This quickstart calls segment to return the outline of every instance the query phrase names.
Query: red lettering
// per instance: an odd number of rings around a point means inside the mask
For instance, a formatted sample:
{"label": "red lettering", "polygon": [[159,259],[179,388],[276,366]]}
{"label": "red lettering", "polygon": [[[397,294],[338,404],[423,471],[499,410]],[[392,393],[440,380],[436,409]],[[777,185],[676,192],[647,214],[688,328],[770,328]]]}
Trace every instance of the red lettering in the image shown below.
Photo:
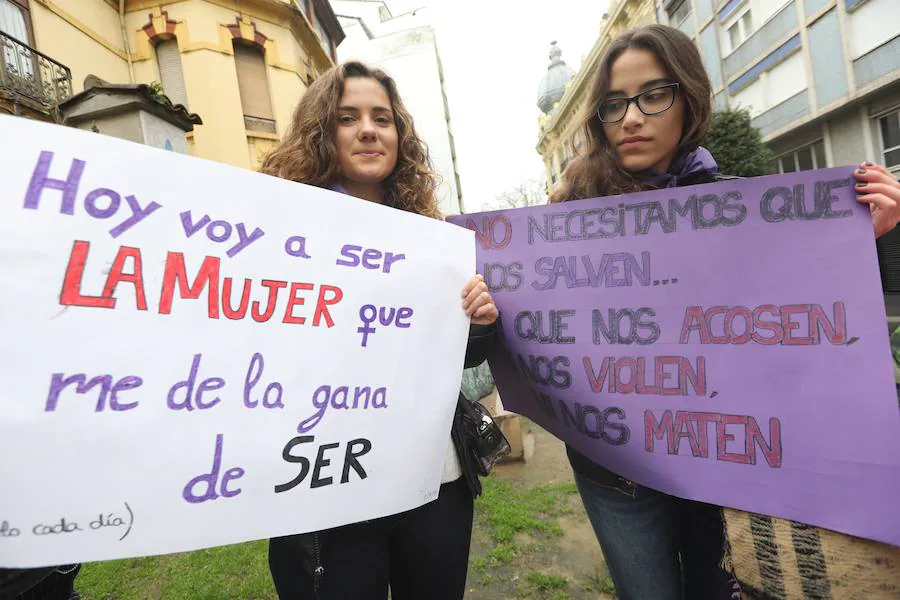
{"label": "red lettering", "polygon": [[847,337],[846,310],[843,302],[837,302],[833,304],[834,320],[834,324],[831,323],[820,305],[813,305],[810,317],[810,333],[813,337],[813,344],[819,344],[819,332],[820,326],[824,331],[824,335],[832,345],[842,345],[846,343]]}
{"label": "red lettering", "polygon": [[721,415],[717,413],[705,412],[691,412],[691,418],[697,421],[698,428],[699,450],[699,457],[706,458],[709,456],[708,438],[708,422],[717,422],[721,420]]}
{"label": "red lettering", "polygon": [[762,452],[768,465],[773,468],[780,468],[782,463],[781,426],[780,422],[777,418],[773,417],[769,419],[769,435],[770,441],[768,445],[756,421],[753,417],[749,417],[748,427],[746,437],[746,452],[750,459],[750,464],[756,464],[756,445]]}
{"label": "red lettering", "polygon": [[192,285],[188,286],[183,253],[169,252],[167,256],[162,286],[162,291],[159,306],[159,314],[170,314],[172,305],[176,282],[178,283],[180,296],[185,299],[197,299],[208,284],[208,312],[209,318],[218,319],[219,315],[218,300],[218,291],[220,258],[206,256]]}
{"label": "red lettering", "polygon": [[638,394],[651,394],[656,395],[660,394],[660,389],[658,385],[654,385],[648,386],[644,384],[645,380],[646,358],[640,356],[637,360],[636,389]]}
{"label": "red lettering", "polygon": [[716,429],[717,433],[717,460],[746,464],[751,464],[751,457],[747,454],[736,454],[727,452],[726,446],[727,442],[735,439],[735,436],[727,433],[726,427],[733,424],[742,425],[746,433],[749,417],[740,415],[721,415],[721,419],[717,423]]}
{"label": "red lettering", "polygon": [[[750,341],[753,328],[753,320],[752,315],[749,309],[741,306],[742,307],[734,307],[728,310],[725,317],[725,331],[732,344],[741,345]],[[744,332],[738,336],[734,332],[734,319],[741,316],[744,320]]]}
{"label": "red lettering", "polygon": [[808,327],[807,336],[794,337],[790,334],[794,330],[799,329],[799,324],[791,320],[791,316],[795,314],[805,313],[809,315],[811,307],[809,304],[798,304],[794,305],[781,306],[781,321],[784,332],[784,345],[810,345],[814,342],[811,336],[811,327]]}
{"label": "red lettering", "polygon": [[[511,240],[512,230],[512,226],[507,216],[491,217],[490,233],[492,244],[495,249],[502,249],[507,247]],[[503,238],[498,242],[495,235],[495,225],[499,222],[503,227]]]}
{"label": "red lettering", "polygon": [[[611,356],[603,359],[599,373],[595,374],[590,357],[583,357],[583,363],[588,379],[591,388],[594,393],[598,393],[602,392],[603,385],[606,380],[609,373],[610,364],[614,364],[614,360]],[[609,391],[613,393],[614,387],[614,382],[612,377],[609,381]]]}
{"label": "red lettering", "polygon": [[672,374],[665,371],[665,365],[677,365],[679,368],[679,377],[681,370],[681,364],[684,358],[676,356],[662,356],[655,359],[655,377],[656,385],[662,395],[681,395],[684,384],[680,384],[678,387],[670,388],[665,387],[665,382],[672,378]]}
{"label": "red lettering", "polygon": [[[118,284],[123,281],[133,284],[135,289],[136,306],[138,310],[147,311],[147,305],[142,276],[142,261],[140,249],[131,247],[120,247],[106,281],[102,295],[109,298],[113,296]],[[132,273],[123,273],[125,261],[131,257],[134,261],[134,268]]]}
{"label": "red lettering", "polygon": [[489,222],[489,218],[483,215],[482,220],[483,225],[481,229],[477,226],[474,220],[470,218],[466,220],[466,227],[474,232],[476,239],[483,249],[487,250],[491,248],[491,234]]}
{"label": "red lettering", "polygon": [[[701,449],[698,436],[695,432],[691,422],[693,418],[693,414],[685,411],[677,411],[676,416],[674,430],[677,430],[675,434],[677,437],[675,444],[675,454],[679,453],[681,440],[686,437],[690,444],[692,456],[696,457],[700,456]],[[705,437],[707,432],[703,431],[696,432]]]}
{"label": "red lettering", "polygon": [[[846,308],[841,301],[833,304],[833,321],[820,304],[795,304],[779,306],[769,304],[761,305],[752,310],[743,306],[714,306],[704,310],[698,306],[686,307],[685,314],[679,340],[681,344],[691,343],[691,332],[698,331],[700,339],[699,343],[727,344],[742,345],[751,341],[761,345],[819,345],[822,335],[833,345],[845,345],[847,338]],[[724,314],[722,335],[714,335],[713,319]],[[743,318],[744,325],[739,329],[735,322]],[[796,315],[805,315],[805,319],[797,319]]]}
{"label": "red lettering", "polygon": [[232,278],[226,277],[223,282],[222,301],[222,308],[226,318],[232,320],[239,320],[244,318],[249,304],[252,280],[245,278],[239,307],[236,311],[231,308]]}
{"label": "red lettering", "polygon": [[312,290],[314,285],[310,283],[298,283],[292,282],[289,293],[287,306],[283,321],[284,323],[299,324],[304,324],[306,320],[305,317],[296,317],[292,315],[294,306],[299,305],[304,305],[305,299],[297,294],[302,290]]}
{"label": "red lettering", "polygon": [[[325,318],[326,327],[330,328],[334,326],[334,322],[329,312],[328,307],[341,301],[343,297],[343,293],[340,287],[328,285],[321,285],[320,287],[313,319],[313,326],[319,326],[321,318]],[[331,298],[325,297],[328,292],[332,294]]]}
{"label": "red lettering", "polygon": [[86,241],[75,241],[66,270],[60,297],[60,304],[65,305],[106,308],[115,308],[115,298],[103,296],[98,297],[82,295],[80,290],[85,266],[90,248],[90,243]]}
{"label": "red lettering", "polygon": [[681,358],[679,369],[679,379],[681,386],[680,391],[682,395],[688,395],[688,381],[694,389],[694,394],[698,396],[706,396],[706,390],[705,357],[698,355],[696,372],[687,358]]}
{"label": "red lettering", "polygon": [[705,313],[705,318],[709,332],[711,344],[725,344],[729,343],[729,332],[723,318],[723,336],[718,336],[712,335],[712,323],[713,317],[725,314],[728,312],[728,308],[724,306],[716,306],[708,309]]}
{"label": "red lettering", "polygon": [[[754,331],[751,335],[751,339],[756,343],[763,345],[776,345],[781,343],[784,337],[784,332],[779,321],[765,321],[761,320],[762,314],[766,312],[777,317],[779,314],[779,308],[770,304],[758,306],[752,313]],[[764,337],[755,330],[770,331],[774,332],[772,337]]]}
{"label": "red lettering", "polygon": [[667,450],[668,454],[673,455],[677,453],[673,425],[673,420],[671,411],[667,410],[663,412],[662,418],[658,423],[655,416],[651,410],[645,410],[644,416],[645,424],[645,450],[648,452],[653,452],[656,439],[662,440],[665,435],[667,438]]}
{"label": "red lettering", "polygon": [[260,311],[261,302],[255,300],[252,306],[251,315],[254,320],[258,322],[267,322],[273,315],[277,302],[277,297],[278,293],[281,288],[287,287],[287,282],[285,281],[262,279],[261,285],[269,288],[269,292],[267,301],[266,310],[263,314]]}
{"label": "red lettering", "polygon": [[[636,366],[636,362],[634,358],[628,357],[616,359],[614,365],[614,372],[615,388],[613,392],[625,394],[629,394],[635,392]],[[629,382],[624,382],[622,378],[622,371],[628,368],[629,378]]]}
{"label": "red lettering", "polygon": [[690,343],[690,331],[699,331],[700,343],[705,344],[710,343],[710,335],[701,306],[691,306],[686,309],[679,341],[679,343],[684,344]]}
{"label": "red lettering", "polygon": [[[755,419],[751,416],[722,414],[709,412],[699,412],[677,411],[673,419],[672,411],[666,409],[658,421],[652,410],[646,410],[644,414],[645,434],[645,451],[653,452],[656,440],[666,439],[668,455],[679,455],[681,441],[686,438],[690,444],[691,456],[701,458],[709,458],[709,434],[708,425],[712,422],[716,424],[715,432],[716,456],[717,460],[742,464],[756,464],[757,447],[762,452],[768,465],[773,468],[780,468],[782,461],[781,424],[777,418],[769,418],[769,441],[767,442]],[[744,453],[733,453],[728,451],[727,444],[734,441],[737,436],[728,432],[728,426],[740,425],[744,433],[743,442]]]}
{"label": "red lettering", "polygon": [[[470,217],[466,222],[466,227],[474,232],[476,239],[484,250],[495,249],[502,249],[508,246],[511,240],[512,228],[510,221],[506,216],[492,217],[483,215],[481,229]],[[499,223],[503,228],[503,237],[500,241],[496,241],[495,226]]]}

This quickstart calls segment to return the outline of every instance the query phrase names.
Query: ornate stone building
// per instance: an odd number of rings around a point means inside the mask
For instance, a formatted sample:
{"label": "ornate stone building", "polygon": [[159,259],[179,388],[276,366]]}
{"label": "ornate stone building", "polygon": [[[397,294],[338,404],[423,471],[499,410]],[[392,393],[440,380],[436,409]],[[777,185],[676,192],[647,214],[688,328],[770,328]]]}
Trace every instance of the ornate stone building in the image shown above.
{"label": "ornate stone building", "polygon": [[611,40],[627,29],[657,21],[654,0],[612,0],[600,26],[600,33],[588,56],[584,60],[576,74],[561,60],[561,49],[555,43],[551,45],[550,62],[547,73],[539,85],[538,104],[543,114],[539,117],[539,136],[537,150],[544,160],[548,185],[550,189],[554,187],[568,164],[586,141],[578,130],[582,121],[581,112],[598,64]]}
{"label": "ornate stone building", "polygon": [[173,103],[201,116],[204,123],[186,135],[190,154],[246,168],[254,168],[288,127],[293,109],[311,81],[334,64],[337,46],[343,39],[343,30],[326,0],[0,0],[0,111],[43,120],[60,120],[58,105],[83,90],[89,74],[112,84],[136,85],[157,83],[153,88],[167,96]]}

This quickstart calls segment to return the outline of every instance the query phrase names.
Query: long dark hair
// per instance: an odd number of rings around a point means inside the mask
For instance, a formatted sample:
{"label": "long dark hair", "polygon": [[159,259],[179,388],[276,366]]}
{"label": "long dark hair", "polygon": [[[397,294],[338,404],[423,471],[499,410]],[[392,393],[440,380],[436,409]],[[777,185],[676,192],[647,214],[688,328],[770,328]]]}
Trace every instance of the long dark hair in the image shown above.
{"label": "long dark hair", "polygon": [[652,52],[672,80],[680,84],[679,90],[686,104],[682,137],[675,155],[696,149],[708,130],[711,114],[711,85],[696,46],[685,34],[674,28],[653,24],[625,33],[613,41],[601,61],[601,65],[594,79],[583,117],[582,130],[587,140],[586,150],[574,160],[564,173],[561,184],[551,195],[550,202],[555,202],[632,192],[649,188],[653,185],[638,181],[622,167],[615,149],[609,143],[597,113],[609,90],[612,65],[626,49],[644,49]]}
{"label": "long dark hair", "polygon": [[385,205],[430,217],[441,218],[436,199],[437,178],[432,168],[427,148],[416,132],[412,117],[400,98],[395,81],[383,71],[357,62],[348,62],[332,68],[313,82],[303,95],[295,109],[291,125],[278,145],[265,159],[260,170],[263,173],[323,188],[333,183],[338,176],[336,137],[338,108],[346,80],[354,77],[374,79],[381,84],[390,99],[398,134],[398,150],[397,163],[393,171],[382,183]]}

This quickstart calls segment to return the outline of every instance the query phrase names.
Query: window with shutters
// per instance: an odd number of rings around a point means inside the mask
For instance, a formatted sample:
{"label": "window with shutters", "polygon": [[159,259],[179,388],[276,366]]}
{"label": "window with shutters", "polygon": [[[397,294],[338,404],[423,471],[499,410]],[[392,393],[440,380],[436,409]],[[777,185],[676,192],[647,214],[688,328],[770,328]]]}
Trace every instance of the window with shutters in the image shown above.
{"label": "window with shutters", "polygon": [[234,44],[234,51],[236,70],[246,129],[271,133],[276,133],[275,124],[267,76],[267,70],[263,50],[257,46],[236,42]]}
{"label": "window with shutters", "polygon": [[175,38],[158,42],[155,49],[161,84],[164,92],[173,103],[188,106],[186,89],[182,67],[181,56],[177,41]]}

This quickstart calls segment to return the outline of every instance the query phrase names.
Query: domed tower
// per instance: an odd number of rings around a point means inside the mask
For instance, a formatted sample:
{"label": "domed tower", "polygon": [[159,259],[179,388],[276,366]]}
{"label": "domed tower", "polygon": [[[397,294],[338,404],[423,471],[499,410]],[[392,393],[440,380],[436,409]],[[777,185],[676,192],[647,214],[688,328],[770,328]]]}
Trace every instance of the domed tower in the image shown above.
{"label": "domed tower", "polygon": [[538,92],[537,103],[543,114],[548,114],[552,111],[554,104],[562,98],[565,92],[566,83],[574,76],[574,72],[561,58],[562,51],[557,45],[557,41],[553,41],[549,52],[550,64],[546,73],[540,82]]}

